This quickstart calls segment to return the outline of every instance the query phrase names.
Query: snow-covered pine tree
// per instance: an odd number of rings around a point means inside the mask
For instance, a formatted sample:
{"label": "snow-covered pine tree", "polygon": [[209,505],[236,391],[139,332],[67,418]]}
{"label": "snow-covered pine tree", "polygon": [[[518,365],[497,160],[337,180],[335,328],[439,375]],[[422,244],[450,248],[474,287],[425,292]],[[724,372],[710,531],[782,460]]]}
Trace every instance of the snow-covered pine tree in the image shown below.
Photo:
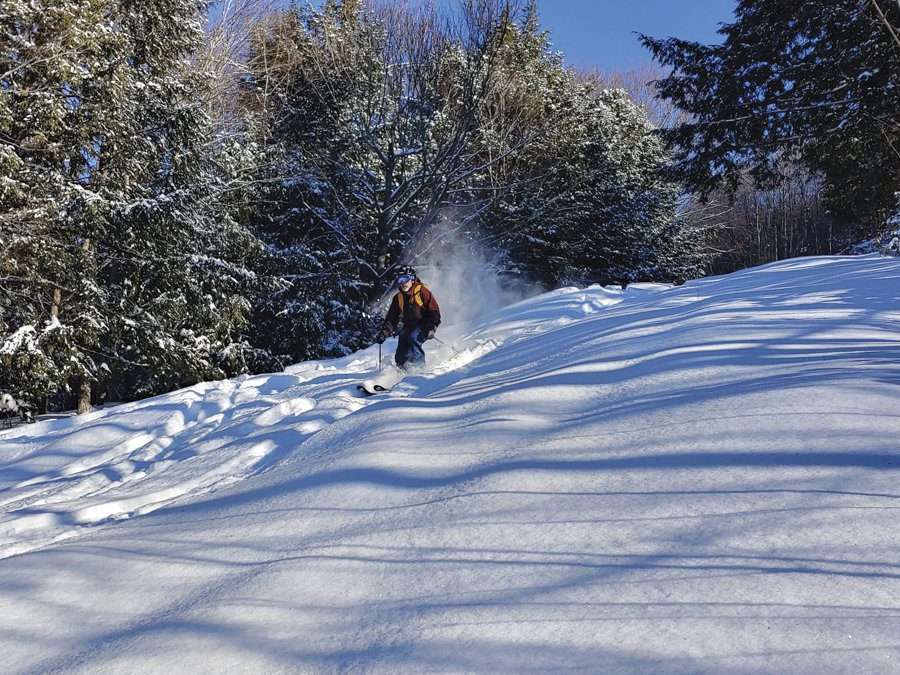
{"label": "snow-covered pine tree", "polygon": [[243,264],[254,248],[254,240],[226,216],[219,202],[218,182],[226,175],[214,160],[218,153],[203,106],[203,74],[190,71],[189,58],[201,37],[201,10],[194,0],[154,0],[138,3],[127,0],[9,0],[0,13],[0,270],[3,277],[0,310],[4,332],[1,352],[3,385],[34,401],[51,395],[77,396],[80,412],[89,408],[94,384],[109,384],[117,396],[134,397],[243,369],[237,339],[247,315],[249,287],[254,280]]}
{"label": "snow-covered pine tree", "polygon": [[724,184],[734,191],[748,170],[762,187],[779,181],[779,167],[798,159],[822,178],[828,207],[839,222],[859,224],[858,236],[875,236],[893,205],[893,195],[900,187],[900,4],[883,0],[835,0],[825,3],[814,0],[743,0],[737,4],[734,22],[721,27],[722,42],[711,46],[677,39],[643,38],[659,62],[673,71],[658,83],[659,93],[690,115],[665,134],[675,153],[677,172],[691,190],[706,194]]}
{"label": "snow-covered pine tree", "polygon": [[678,218],[676,209],[680,187],[663,173],[670,159],[645,111],[634,103],[623,89],[591,91],[583,117],[589,122],[580,155],[583,160],[572,183],[571,197],[573,205],[565,226],[568,258],[577,270],[583,270],[585,279],[602,283],[625,283],[641,280],[671,281],[691,278],[702,275],[701,260],[702,242],[697,232]]}
{"label": "snow-covered pine tree", "polygon": [[896,196],[896,206],[894,211],[887,219],[885,223],[884,232],[881,237],[879,248],[884,255],[900,256],[900,191]]}
{"label": "snow-covered pine tree", "polygon": [[473,206],[480,215],[478,225],[489,235],[489,241],[509,255],[509,272],[524,274],[552,285],[561,276],[559,270],[566,266],[560,225],[569,206],[567,183],[576,175],[574,165],[579,139],[583,138],[583,120],[578,113],[570,75],[560,55],[551,51],[548,34],[539,28],[536,7],[532,2],[521,26],[511,21],[505,22],[496,37],[498,53],[491,77],[492,84],[478,108],[478,122],[470,143],[478,158],[476,170],[468,184],[469,191],[460,195],[460,203]]}
{"label": "snow-covered pine tree", "polygon": [[502,38],[497,70],[498,83],[484,103],[474,141],[485,158],[500,157],[475,176],[471,198],[476,201],[478,191],[492,191],[497,184],[511,185],[483,216],[482,225],[507,252],[514,269],[551,285],[567,282],[623,283],[637,279],[683,279],[698,275],[700,243],[676,217],[677,185],[661,175],[668,158],[644,111],[622,90],[604,90],[581,82],[550,47],[548,33],[540,31],[535,4],[531,3],[521,25],[509,25]]}
{"label": "snow-covered pine tree", "polygon": [[5,3],[0,16],[0,243],[1,307],[4,335],[0,350],[2,387],[13,391],[18,397],[37,402],[63,388],[83,393],[89,399],[90,384],[103,376],[99,353],[99,335],[107,328],[105,311],[107,295],[97,282],[96,242],[104,226],[105,203],[87,179],[97,162],[95,150],[100,131],[108,122],[110,111],[102,105],[86,105],[80,91],[100,88],[108,61],[103,55],[119,50],[122,36],[108,30],[103,3],[46,3],[14,0]]}
{"label": "snow-covered pine tree", "polygon": [[369,79],[380,71],[371,36],[360,26],[355,5],[329,2],[320,10],[308,7],[283,10],[259,23],[253,31],[247,77],[242,87],[242,112],[265,157],[257,177],[259,189],[249,220],[266,245],[265,271],[280,281],[274,290],[256,305],[253,318],[254,344],[263,345],[286,360],[294,361],[342,353],[364,333],[365,299],[360,287],[360,234],[366,230],[358,202],[366,164],[360,162],[359,137],[351,126],[360,116],[364,89],[376,85]]}

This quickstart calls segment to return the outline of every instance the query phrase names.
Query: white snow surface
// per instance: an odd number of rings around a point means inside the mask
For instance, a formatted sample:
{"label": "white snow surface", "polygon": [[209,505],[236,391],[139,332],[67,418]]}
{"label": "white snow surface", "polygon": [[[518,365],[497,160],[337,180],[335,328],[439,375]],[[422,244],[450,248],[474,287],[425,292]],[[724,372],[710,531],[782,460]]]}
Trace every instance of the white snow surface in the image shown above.
{"label": "white snow surface", "polygon": [[481,324],[444,328],[427,347],[431,366],[385,395],[362,399],[354,388],[377,367],[377,346],[339,360],[300,364],[281,373],[210,383],[92,414],[21,427],[0,434],[0,671],[14,673],[564,672],[773,673],[900,672],[900,259],[866,256],[797,259],[674,287],[564,289],[509,306]]}

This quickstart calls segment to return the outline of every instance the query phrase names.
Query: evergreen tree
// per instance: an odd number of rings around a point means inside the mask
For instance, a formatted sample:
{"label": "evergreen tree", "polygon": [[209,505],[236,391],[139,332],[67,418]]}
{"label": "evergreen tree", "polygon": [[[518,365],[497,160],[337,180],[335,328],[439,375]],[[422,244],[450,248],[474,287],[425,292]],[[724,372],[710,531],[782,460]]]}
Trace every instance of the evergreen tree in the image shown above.
{"label": "evergreen tree", "polygon": [[900,181],[900,5],[876,0],[840,0],[824,3],[813,0],[741,0],[736,9],[736,21],[721,28],[722,44],[709,46],[676,39],[642,38],[659,62],[672,68],[672,74],[658,83],[659,93],[689,113],[689,119],[666,134],[676,153],[676,170],[691,189],[707,194],[723,182],[735,189],[747,168],[760,185],[773,184],[783,161],[798,158],[824,177],[825,196],[836,218],[861,223],[870,231],[882,223]]}
{"label": "evergreen tree", "polygon": [[888,255],[896,256],[900,255],[900,193],[898,193],[894,212],[888,217],[885,223],[885,230],[880,242],[880,249],[883,254]]}
{"label": "evergreen tree", "polygon": [[475,138],[484,157],[501,157],[479,174],[472,200],[477,200],[477,190],[493,191],[498,184],[512,185],[483,217],[483,226],[494,234],[495,241],[507,252],[514,269],[551,285],[589,281],[625,283],[637,279],[681,279],[699,275],[699,242],[676,218],[677,185],[661,174],[669,158],[642,109],[634,104],[623,90],[608,90],[581,83],[550,48],[549,35],[540,31],[532,4],[521,27],[510,25],[503,36],[496,78],[502,82],[485,102]]}
{"label": "evergreen tree", "polygon": [[636,105],[623,89],[595,91],[590,97],[585,117],[588,121],[585,144],[580,154],[584,159],[576,173],[583,178],[572,182],[572,202],[576,205],[568,222],[568,239],[571,243],[570,260],[576,269],[584,270],[582,278],[602,283],[624,283],[643,280],[680,281],[702,275],[701,257],[702,243],[699,234],[678,217],[676,209],[681,187],[663,174],[670,158],[643,109]]}
{"label": "evergreen tree", "polygon": [[[243,87],[244,112],[266,156],[259,178],[261,189],[252,218],[255,230],[267,244],[266,271],[280,280],[277,288],[256,307],[254,314],[255,340],[290,361],[341,353],[348,348],[345,343],[359,344],[359,325],[367,308],[360,288],[359,239],[366,228],[357,197],[362,193],[366,164],[360,142],[358,122],[364,111],[362,102],[378,83],[371,78],[381,71],[372,35],[363,24],[353,3],[327,2],[322,9],[296,8],[278,13],[268,23],[258,26],[252,40],[249,73]],[[357,333],[356,341],[347,333]]]}
{"label": "evergreen tree", "polygon": [[246,365],[234,349],[247,313],[252,275],[243,267],[255,244],[228,216],[216,196],[220,181],[227,180],[203,107],[202,73],[190,73],[189,58],[201,38],[201,10],[193,0],[154,0],[138,3],[127,0],[10,0],[0,13],[0,265],[4,278],[0,300],[0,324],[7,336],[0,347],[3,386],[33,400],[56,394],[77,395],[80,412],[88,409],[97,384],[111,384],[119,397],[146,395],[205,378],[239,372]]}

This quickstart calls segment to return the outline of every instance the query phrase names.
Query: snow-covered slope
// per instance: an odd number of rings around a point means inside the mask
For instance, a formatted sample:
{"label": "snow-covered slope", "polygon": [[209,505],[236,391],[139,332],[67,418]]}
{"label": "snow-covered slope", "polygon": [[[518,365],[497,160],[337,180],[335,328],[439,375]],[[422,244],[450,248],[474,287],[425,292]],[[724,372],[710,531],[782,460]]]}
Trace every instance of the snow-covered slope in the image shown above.
{"label": "snow-covered slope", "polygon": [[[349,414],[380,400],[360,395],[355,385],[377,372],[379,349],[375,346],[344,359],[299,364],[282,373],[201,384],[166,395],[80,417],[68,417],[0,433],[0,559],[83,534],[86,526],[102,525],[152,511],[183,498],[214,490],[262,472],[294,453],[308,437]],[[459,378],[461,369],[501,345],[578,320],[624,299],[638,299],[665,286],[642,284],[623,291],[614,288],[565,289],[505,309],[488,322],[473,326],[457,326],[441,331],[441,340],[427,346],[433,365],[423,377],[413,378],[397,388],[392,397],[422,396],[427,391],[441,388]],[[385,343],[381,361],[390,364],[396,340]]]}
{"label": "snow-covered slope", "polygon": [[352,387],[376,366],[375,348],[338,361],[299,365],[287,373],[203,385],[82,418],[32,426],[0,435],[0,599],[0,639],[6,672],[293,672],[297,671],[538,672],[574,669],[602,672],[888,672],[900,670],[900,447],[900,260],[868,256],[798,259],[674,288],[562,290],[509,307],[487,323],[444,332],[439,364],[384,397],[360,399]]}

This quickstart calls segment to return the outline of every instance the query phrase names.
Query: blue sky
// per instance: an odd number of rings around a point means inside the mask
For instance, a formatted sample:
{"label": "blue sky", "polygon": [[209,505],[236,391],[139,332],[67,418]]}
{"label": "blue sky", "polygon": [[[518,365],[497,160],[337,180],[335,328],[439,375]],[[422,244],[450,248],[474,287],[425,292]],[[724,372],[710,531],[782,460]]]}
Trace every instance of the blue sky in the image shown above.
{"label": "blue sky", "polygon": [[[649,53],[639,44],[635,31],[658,37],[671,36],[708,43],[720,41],[716,31],[720,23],[732,21],[736,0],[537,0],[542,26],[550,32],[554,48],[564,53],[568,64],[584,70],[600,69],[608,72],[634,69],[651,61]],[[321,5],[322,0],[294,0],[300,4]],[[454,0],[437,0],[442,5],[454,4]],[[291,4],[291,0],[279,0],[285,5]]]}
{"label": "blue sky", "polygon": [[564,53],[569,64],[587,70],[598,68],[605,71],[634,69],[650,61],[649,52],[640,45],[634,32],[642,32],[657,37],[671,36],[708,43],[720,41],[716,31],[719,24],[732,22],[736,0],[537,0],[542,26],[550,31],[554,48]]}

